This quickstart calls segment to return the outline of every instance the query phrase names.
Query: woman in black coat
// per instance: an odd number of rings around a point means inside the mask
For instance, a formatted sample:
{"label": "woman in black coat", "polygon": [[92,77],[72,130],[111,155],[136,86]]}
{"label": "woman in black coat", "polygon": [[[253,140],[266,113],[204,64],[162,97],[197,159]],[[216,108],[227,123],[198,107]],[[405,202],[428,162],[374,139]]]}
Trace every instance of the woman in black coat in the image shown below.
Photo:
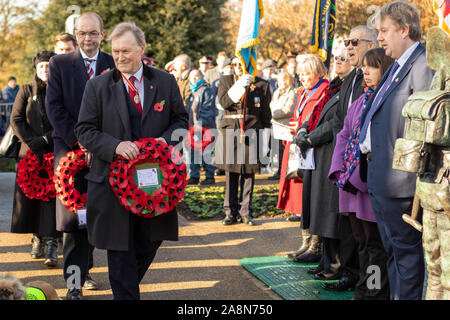
{"label": "woman in black coat", "polygon": [[[29,149],[41,160],[44,154],[53,152],[53,142],[51,136],[52,127],[48,120],[45,110],[45,98],[48,75],[48,61],[55,53],[43,50],[32,59],[36,70],[31,83],[21,86],[12,109],[10,121],[14,133],[19,139],[21,144],[17,162],[24,157]],[[41,258],[45,253],[45,243],[47,246],[46,259],[44,263],[48,266],[55,266],[57,262],[57,238],[59,234],[56,230],[55,205],[55,198],[48,202],[27,198],[16,182],[14,196],[11,233],[33,233],[31,255],[33,259]]]}

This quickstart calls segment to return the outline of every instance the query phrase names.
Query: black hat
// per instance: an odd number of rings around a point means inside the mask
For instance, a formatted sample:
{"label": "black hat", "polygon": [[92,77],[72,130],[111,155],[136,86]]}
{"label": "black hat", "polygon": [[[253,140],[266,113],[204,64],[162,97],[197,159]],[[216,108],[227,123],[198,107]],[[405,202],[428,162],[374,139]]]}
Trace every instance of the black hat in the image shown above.
{"label": "black hat", "polygon": [[41,63],[42,62],[47,62],[49,61],[51,57],[56,55],[57,54],[51,51],[50,51],[45,50],[38,53],[37,53],[35,57],[33,57],[33,64],[36,69],[37,64]]}

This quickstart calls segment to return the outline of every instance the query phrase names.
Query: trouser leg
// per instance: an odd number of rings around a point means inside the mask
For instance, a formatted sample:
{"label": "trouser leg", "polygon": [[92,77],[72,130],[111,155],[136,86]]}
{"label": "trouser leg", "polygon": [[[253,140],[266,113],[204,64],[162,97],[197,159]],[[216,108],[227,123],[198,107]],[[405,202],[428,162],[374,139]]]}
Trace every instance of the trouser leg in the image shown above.
{"label": "trouser leg", "polygon": [[239,176],[241,176],[237,173],[226,171],[226,185],[225,190],[224,205],[225,215],[228,217],[236,217],[239,210],[238,206],[239,206],[238,198]]}
{"label": "trouser leg", "polygon": [[242,174],[241,176],[240,185],[241,195],[240,210],[240,214],[242,218],[251,218],[253,213],[252,208],[252,203],[254,184],[254,178],[255,178],[254,174]]}
{"label": "trouser leg", "polygon": [[[89,258],[89,251],[91,246],[88,241],[87,229],[81,230],[63,234],[63,266],[64,278],[69,289],[76,287],[80,285],[81,287],[76,289],[81,289],[84,283],[88,272]],[[80,279],[75,279],[71,276],[74,274],[74,270],[80,271]]]}

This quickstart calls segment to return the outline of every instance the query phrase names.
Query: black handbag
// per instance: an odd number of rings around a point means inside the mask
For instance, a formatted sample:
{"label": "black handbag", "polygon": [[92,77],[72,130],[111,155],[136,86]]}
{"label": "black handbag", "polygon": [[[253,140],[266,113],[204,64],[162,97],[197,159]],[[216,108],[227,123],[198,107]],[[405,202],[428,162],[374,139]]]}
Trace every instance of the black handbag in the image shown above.
{"label": "black handbag", "polygon": [[4,135],[0,143],[0,157],[11,158],[17,158],[20,150],[20,142],[17,136],[14,134],[11,126],[9,126]]}

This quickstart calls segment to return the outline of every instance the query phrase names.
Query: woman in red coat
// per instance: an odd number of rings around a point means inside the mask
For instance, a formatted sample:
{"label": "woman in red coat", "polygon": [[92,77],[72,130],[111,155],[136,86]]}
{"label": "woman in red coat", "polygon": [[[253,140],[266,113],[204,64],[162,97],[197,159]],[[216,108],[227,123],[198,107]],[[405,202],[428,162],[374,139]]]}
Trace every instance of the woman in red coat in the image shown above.
{"label": "woman in red coat", "polygon": [[[302,85],[297,91],[298,99],[294,113],[290,120],[291,134],[295,137],[298,130],[306,119],[307,120],[312,112],[323,96],[329,85],[329,81],[322,78],[326,75],[326,70],[319,56],[311,54],[305,54],[298,57],[299,62],[297,69]],[[278,199],[277,208],[294,214],[301,215],[302,211],[302,182],[299,178],[291,179],[285,179],[291,142],[287,142],[283,155],[280,176],[279,194]],[[306,251],[309,247],[311,237],[309,235],[306,230],[302,230],[302,235],[303,239],[300,251]],[[295,254],[299,254],[298,250]]]}

